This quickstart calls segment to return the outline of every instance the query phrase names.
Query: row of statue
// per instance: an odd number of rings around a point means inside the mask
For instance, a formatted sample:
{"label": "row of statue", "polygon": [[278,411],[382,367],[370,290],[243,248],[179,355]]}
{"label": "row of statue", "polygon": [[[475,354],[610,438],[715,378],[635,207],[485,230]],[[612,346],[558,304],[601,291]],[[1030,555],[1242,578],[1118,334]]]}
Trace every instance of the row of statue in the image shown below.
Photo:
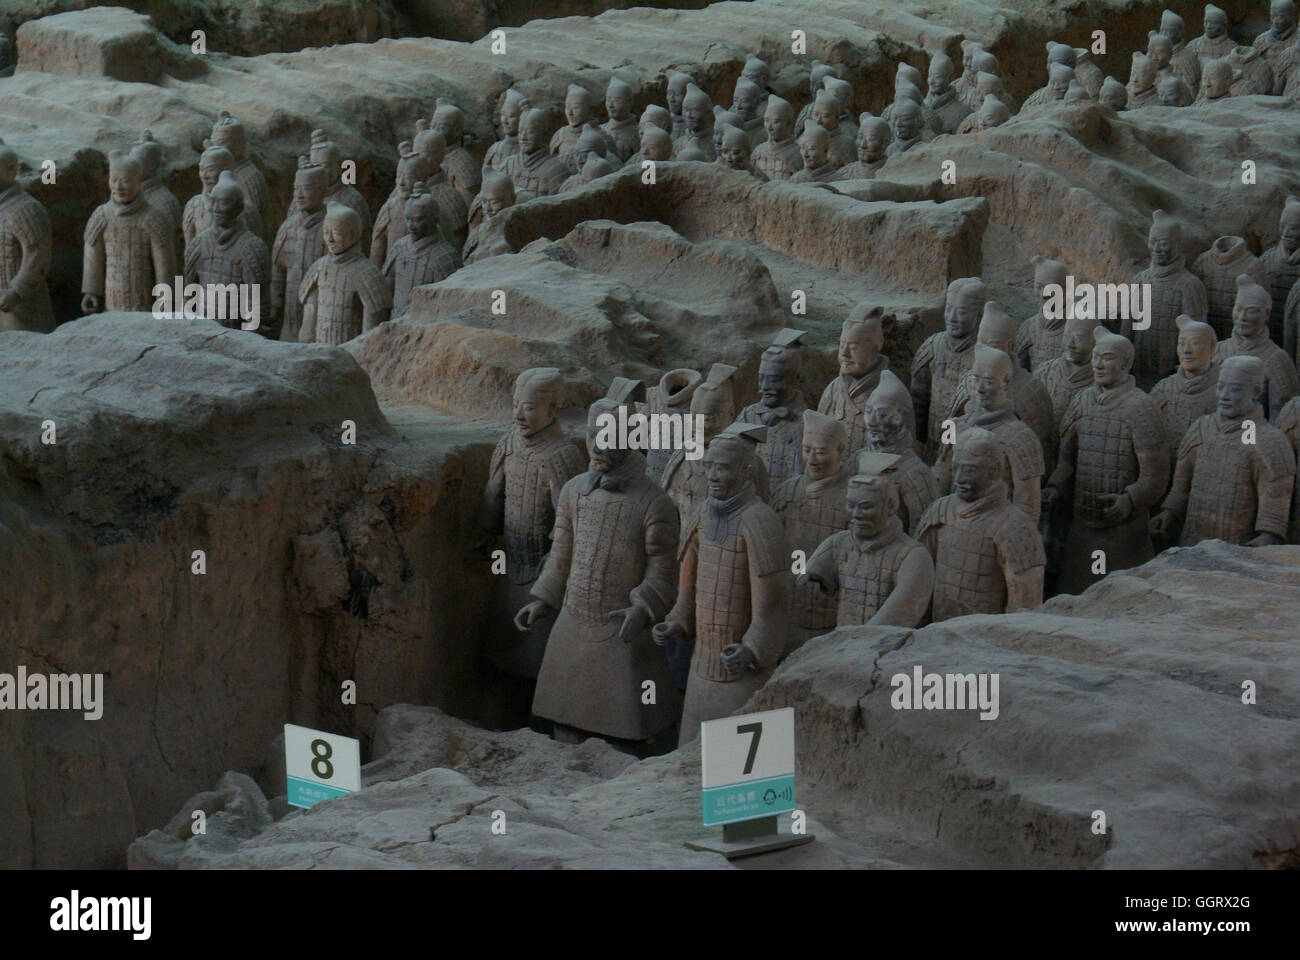
{"label": "row of statue", "polygon": [[[1147,561],[1161,547],[1212,539],[1261,546],[1300,539],[1292,495],[1300,437],[1300,402],[1294,381],[1280,394],[1266,333],[1272,297],[1251,275],[1237,276],[1232,337],[1221,342],[1210,324],[1181,313],[1174,318],[1176,368],[1145,391],[1133,373],[1141,347],[1092,319],[1030,317],[1017,327],[976,277],[953,281],[947,292],[944,329],[928,338],[913,358],[910,388],[888,368],[881,308],[860,304],[841,327],[840,370],[812,410],[797,387],[806,334],[787,328],[760,357],[757,402],[737,411],[731,365],[668,371],[654,388],[620,379],[589,409],[586,451],[557,424],[566,384],[558,368],[536,368],[519,375],[514,394],[515,425],[494,450],[480,517],[485,532],[503,535],[507,566],[494,606],[501,614],[489,637],[489,660],[509,674],[536,679],[533,713],[556,724],[557,737],[597,734],[619,740],[648,740],[680,721],[680,743],[696,737],[699,724],[741,707],[788,653],[837,626],[870,624],[911,628],[968,614],[1007,613],[1040,605],[1049,588],[1077,594],[1106,574]],[[647,414],[686,412],[702,417],[706,447],[702,461],[673,452],[599,446],[598,418],[620,408]],[[1060,279],[1064,265],[1036,257],[1039,286]],[[643,695],[647,679],[660,691],[651,703]]]}

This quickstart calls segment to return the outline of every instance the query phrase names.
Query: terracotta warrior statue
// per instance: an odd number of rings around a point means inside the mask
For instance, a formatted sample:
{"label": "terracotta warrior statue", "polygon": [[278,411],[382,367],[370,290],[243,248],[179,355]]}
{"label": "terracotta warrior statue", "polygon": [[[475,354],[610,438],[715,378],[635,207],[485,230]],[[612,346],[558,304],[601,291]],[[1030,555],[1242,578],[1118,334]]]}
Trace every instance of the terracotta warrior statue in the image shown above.
{"label": "terracotta warrior statue", "polygon": [[978,71],[975,65],[975,59],[978,53],[985,52],[983,45],[977,41],[969,40],[962,40],[962,74],[955,80],[953,85],[959,95],[964,101],[973,90],[976,76]]}
{"label": "terracotta warrior statue", "polygon": [[1219,342],[1215,351],[1215,360],[1222,361],[1232,356],[1249,355],[1258,357],[1263,364],[1267,381],[1263,402],[1270,418],[1275,417],[1287,401],[1300,392],[1300,381],[1295,363],[1286,352],[1269,338],[1268,323],[1271,307],[1271,298],[1267,290],[1246,273],[1237,277],[1237,293],[1234,305],[1232,335]]}
{"label": "terracotta warrior statue", "polygon": [[1089,317],[1075,317],[1065,323],[1059,355],[1035,368],[1033,376],[1042,382],[1051,399],[1053,419],[1056,435],[1059,440],[1061,426],[1068,407],[1076,394],[1093,383],[1091,360],[1093,345],[1093,331],[1097,321]]}
{"label": "terracotta warrior statue", "polygon": [[1189,426],[1200,417],[1215,411],[1217,385],[1221,365],[1213,359],[1217,341],[1214,328],[1208,324],[1194,321],[1182,314],[1175,319],[1179,330],[1178,349],[1179,369],[1156,384],[1149,395],[1160,410],[1172,479],[1178,449]]}
{"label": "terracotta warrior statue", "polygon": [[228,316],[212,318],[231,328],[239,328],[247,321],[249,330],[262,330],[262,298],[270,291],[270,261],[266,244],[248,229],[241,217],[244,204],[243,189],[230,171],[223,171],[211,194],[212,225],[198,234],[186,250],[183,271],[186,284],[197,283],[206,287],[231,284],[258,288],[259,315],[246,320],[233,310],[227,310]]}
{"label": "terracotta warrior statue", "polygon": [[1153,534],[1163,534],[1182,519],[1180,545],[1189,546],[1210,538],[1252,546],[1286,543],[1297,460],[1287,436],[1265,419],[1261,402],[1265,386],[1265,369],[1258,357],[1241,355],[1224,360],[1216,388],[1216,411],[1197,418],[1186,432],[1179,447],[1172,489],[1151,524]]}
{"label": "terracotta warrior statue", "polygon": [[1199,105],[1218,102],[1229,97],[1236,78],[1232,64],[1226,59],[1212,58],[1202,62],[1202,83],[1194,104]]}
{"label": "terracotta warrior statue", "polygon": [[182,248],[181,243],[182,207],[179,201],[166,185],[162,175],[163,148],[154,138],[151,131],[146,130],[132,146],[130,152],[141,164],[143,178],[141,192],[144,197],[166,220],[172,231],[175,255],[179,261]]}
{"label": "terracotta warrior statue", "polygon": [[1066,322],[1065,318],[1049,319],[1044,316],[1042,307],[1046,302],[1045,288],[1052,283],[1064,290],[1068,269],[1064,263],[1034,254],[1030,259],[1034,269],[1035,298],[1040,305],[1039,312],[1023,321],[1017,331],[1015,350],[1015,356],[1026,369],[1034,371],[1051,360],[1061,355]]}
{"label": "terracotta warrior statue", "polygon": [[481,168],[464,144],[466,117],[456,104],[443,98],[438,98],[430,122],[431,129],[442,135],[447,149],[441,165],[453,187],[459,192],[467,208],[478,193],[481,185]]}
{"label": "terracotta warrior statue", "polygon": [[1229,93],[1234,96],[1272,95],[1275,81],[1273,71],[1266,57],[1252,46],[1235,46],[1226,58],[1233,72],[1234,80]]}
{"label": "terracotta warrior statue", "polygon": [[[203,151],[199,158],[198,169],[202,190],[187,202],[182,212],[182,230],[185,249],[191,243],[196,235],[213,225],[211,191],[215,187],[222,172],[229,171],[233,174],[236,164],[233,154],[224,147],[210,146]],[[260,238],[264,235],[263,226],[258,219],[258,212],[246,205],[240,218],[247,229]]]}
{"label": "terracotta warrior statue", "polygon": [[298,342],[301,330],[302,316],[298,294],[302,278],[310,267],[326,253],[323,231],[328,174],[324,167],[312,165],[306,157],[300,157],[294,180],[292,210],[277,232],[271,250],[271,295],[272,313],[278,320],[278,335],[281,340]]}
{"label": "terracotta warrior statue", "polygon": [[1230,335],[1236,292],[1236,277],[1244,273],[1250,275],[1256,282],[1267,287],[1268,279],[1263,263],[1251,253],[1245,239],[1238,236],[1224,236],[1216,239],[1210,248],[1200,255],[1193,264],[1192,271],[1203,283],[1207,296],[1207,322],[1213,327],[1218,337],[1222,338]]}
{"label": "terracotta warrior statue", "polygon": [[[921,92],[921,88],[924,84],[924,78],[920,70],[905,62],[899,61],[896,67],[896,74],[894,86],[894,100],[880,113],[883,119],[892,124],[893,111],[902,99],[911,99],[919,105],[923,103],[924,96]],[[929,126],[922,112],[922,129]]]}
{"label": "terracotta warrior statue", "polygon": [[[846,468],[846,432],[841,422],[808,409],[802,417],[803,473],[774,484],[771,505],[781,520],[792,550],[801,551],[805,560],[814,554],[823,541],[848,527],[849,520],[845,504],[848,482],[852,471]],[[795,586],[792,596],[789,653],[810,639],[836,627],[836,603],[814,584],[805,582]]]}
{"label": "terracotta warrior statue", "polygon": [[897,512],[904,529],[910,534],[914,532],[924,512],[940,495],[932,470],[921,459],[915,448],[915,421],[911,396],[904,384],[892,371],[885,370],[880,373],[880,383],[868,398],[864,414],[866,428],[866,444],[857,457],[859,474],[863,472],[864,456],[869,453],[889,453],[899,458],[891,469],[899,494]]}
{"label": "terracotta warrior statue", "polygon": [[504,173],[494,170],[489,170],[484,173],[480,198],[482,217],[470,230],[463,251],[463,263],[466,265],[488,257],[514,252],[504,237],[504,218],[499,216],[502,211],[515,204],[517,196],[513,182]]}
{"label": "terracotta warrior statue", "polygon": [[405,206],[406,232],[389,251],[383,267],[383,273],[392,295],[392,316],[399,319],[409,311],[411,291],[418,286],[441,281],[461,267],[461,260],[456,248],[445,239],[440,229],[439,209],[422,182],[416,182]]}
{"label": "terracotta warrior statue", "polygon": [[[1076,62],[1076,51],[1071,45],[1048,40],[1045,45],[1047,53],[1047,67],[1049,82],[1045,86],[1032,93],[1024,102],[1022,109],[1029,109],[1049,102],[1063,100],[1070,80],[1075,78],[1074,70]],[[1054,72],[1054,68],[1066,68],[1071,72],[1067,75],[1059,69]]]}
{"label": "terracotta warrior statue", "polygon": [[990,96],[1000,100],[1007,106],[1009,113],[1018,111],[1018,103],[1005,89],[997,59],[993,54],[981,49],[975,55],[973,62],[976,68],[974,84],[964,95],[964,102],[976,112]]}
{"label": "terracotta warrior statue", "polygon": [[605,103],[608,121],[600,127],[613,142],[619,163],[624,162],[638,149],[640,140],[637,119],[633,111],[633,92],[630,86],[616,76],[610,82],[606,90]]}
{"label": "terracotta warrior statue", "polygon": [[[1300,449],[1300,396],[1287,402],[1273,421],[1287,439],[1295,456]],[[1293,491],[1287,542],[1296,543],[1300,538],[1300,500]]]}
{"label": "terracotta warrior statue", "polygon": [[298,294],[302,309],[301,341],[342,344],[388,320],[392,306],[392,298],[383,275],[378,267],[363,255],[360,248],[362,226],[359,215],[348,206],[330,203],[322,227],[327,254],[313,263],[304,276]]}
{"label": "terracotta warrior statue", "polygon": [[418,131],[412,145],[413,151],[422,157],[423,181],[425,192],[436,207],[439,227],[445,239],[458,250],[464,246],[468,233],[468,208],[461,194],[448,178],[443,167],[447,149],[445,139],[440,133],[434,130]]}
{"label": "terracotta warrior statue", "polygon": [[625,165],[641,171],[643,161],[650,160],[659,163],[672,159],[673,148],[671,135],[656,123],[647,123],[642,126],[640,133],[640,146]]}
{"label": "terracotta warrior statue", "polygon": [[363,230],[363,245],[368,245],[372,227],[372,217],[368,202],[356,187],[343,181],[342,174],[343,151],[331,140],[324,130],[312,130],[309,154],[310,162],[324,167],[329,181],[326,190],[326,202],[342,203],[354,209],[362,220]]}
{"label": "terracotta warrior statue", "polygon": [[796,119],[793,132],[795,138],[801,135],[806,124],[811,118],[812,108],[818,93],[823,89],[826,78],[835,76],[833,67],[818,60],[814,60],[811,66],[809,76],[809,101],[801,109]]}
{"label": "terracotta warrior statue", "polygon": [[766,137],[754,150],[751,160],[755,168],[762,172],[769,180],[789,180],[802,166],[802,158],[799,146],[793,135],[794,116],[793,109],[789,102],[775,95],[767,97],[767,106],[763,118]]}
{"label": "terracotta warrior statue", "polygon": [[486,152],[481,173],[485,176],[489,169],[504,172],[505,159],[519,152],[518,136],[520,120],[524,111],[529,105],[526,96],[513,88],[507,88],[500,107],[500,121],[501,139],[492,144]]}
{"label": "terracotta warrior statue", "polygon": [[798,140],[803,167],[790,177],[791,183],[827,182],[835,176],[839,166],[830,159],[831,138],[827,131],[814,121],[810,120],[805,126],[804,131]]}
{"label": "terracotta warrior statue", "polygon": [[1155,64],[1142,52],[1133,52],[1132,63],[1129,81],[1127,85],[1128,95],[1127,110],[1133,110],[1158,104],[1158,95],[1157,84],[1159,77]]}
{"label": "terracotta warrior statue", "polygon": [[522,116],[519,129],[519,152],[505,159],[504,173],[512,180],[517,191],[525,191],[533,195],[550,195],[557,192],[570,173],[564,162],[549,153],[546,135],[549,123],[546,113],[539,109],[529,109]]}
{"label": "terracotta warrior statue", "polygon": [[683,528],[679,557],[681,570],[676,604],[653,632],[658,643],[694,636],[695,644],[682,716],[679,746],[698,738],[701,722],[726,716],[741,707],[766,681],[787,647],[792,583],[790,546],[779,517],[757,495],[747,475],[746,460],[753,455],[751,440],[762,440],[765,427],[745,424],[712,440],[703,460],[708,481],[708,499]]}
{"label": "terracotta warrior statue", "polygon": [[[1070,513],[1058,589],[1066,593],[1079,594],[1101,576],[1094,551],[1103,552],[1104,570],[1111,571],[1138,565],[1152,558],[1153,550],[1148,528],[1150,508],[1164,495],[1168,480],[1168,461],[1159,409],[1146,393],[1139,389],[1131,373],[1134,349],[1128,340],[1099,326],[1094,329],[1093,384],[1076,395],[1062,423],[1059,463],[1043,493],[1044,509],[1059,501]],[[1065,494],[1072,481],[1073,496]]]}
{"label": "terracotta warrior statue", "polygon": [[1203,70],[1207,60],[1226,57],[1236,44],[1228,34],[1228,20],[1226,12],[1212,4],[1207,4],[1204,9],[1204,33],[1187,44],[1187,52],[1198,59]]}
{"label": "terracotta warrior statue", "polygon": [[887,150],[892,137],[888,124],[880,118],[864,113],[860,118],[856,142],[857,160],[839,169],[834,180],[872,179],[887,160]]}
{"label": "terracotta warrior statue", "polygon": [[1036,524],[1008,501],[1005,483],[1000,478],[1001,447],[988,431],[973,427],[960,436],[953,455],[953,492],[932,504],[920,521],[916,537],[933,558],[935,571],[931,611],[931,621],[938,622],[964,615],[1001,613],[1036,607],[1042,603],[1045,554]]}
{"label": "terracotta warrior statue", "polygon": [[563,157],[575,146],[584,129],[589,126],[596,126],[594,119],[594,103],[592,95],[586,88],[576,84],[569,84],[563,106],[567,123],[552,135],[549,145],[549,150],[552,156]]}
{"label": "terracotta warrior statue", "polygon": [[1274,75],[1274,86],[1270,93],[1281,95],[1284,91],[1286,72],[1291,66],[1291,52],[1297,42],[1296,23],[1296,8],[1294,0],[1272,0],[1270,7],[1270,28],[1256,37],[1252,45],[1264,56]]}
{"label": "terracotta warrior statue", "polygon": [[865,445],[867,429],[863,417],[867,399],[880,383],[883,372],[889,368],[888,358],[884,356],[883,309],[861,300],[852,310],[842,325],[839,347],[840,374],[827,385],[818,403],[818,412],[829,415],[845,424],[848,447],[852,452]]}
{"label": "terracotta warrior statue", "polygon": [[[243,189],[245,198],[245,219],[250,228],[264,240],[271,224],[272,212],[269,189],[265,177],[247,154],[246,132],[242,123],[225,111],[221,111],[211,130],[210,141],[204,143],[205,148],[212,145],[224,147],[234,156],[236,163],[233,173]],[[262,232],[254,229],[253,224],[261,224]]]}
{"label": "terracotta warrior statue", "polygon": [[670,132],[675,142],[685,131],[685,124],[683,118],[684,99],[692,80],[691,76],[682,72],[669,70],[668,75],[665,96],[672,122]]}
{"label": "terracotta warrior statue", "polygon": [[1173,11],[1165,10],[1162,14],[1160,26],[1158,33],[1168,38],[1172,47],[1172,57],[1170,65],[1189,91],[1194,91],[1199,87],[1200,79],[1199,59],[1183,40],[1185,25],[1183,19]]}
{"label": "terracotta warrior statue", "polygon": [[[957,441],[968,430],[978,428],[991,434],[999,448],[999,473],[1012,503],[1018,507],[1037,525],[1039,520],[1041,485],[1046,470],[1041,443],[1035,433],[1016,414],[1010,394],[1013,366],[1010,356],[1002,350],[977,342],[971,374],[975,402],[969,412],[956,417],[954,422]],[[951,492],[953,484],[953,444],[941,443],[936,468],[936,479],[941,495]]]}
{"label": "terracotta warrior statue", "polygon": [[[526,633],[540,620],[558,609],[538,675],[532,713],[554,722],[556,739],[576,741],[585,733],[633,741],[647,740],[673,726],[682,704],[664,653],[650,637],[651,626],[660,622],[677,598],[678,517],[670,499],[646,474],[643,457],[632,449],[597,446],[601,416],[618,416],[619,401],[604,397],[589,408],[587,434],[590,468],[564,483],[556,505],[551,548],[529,593],[534,599],[516,613],[515,625]],[[654,702],[643,703],[646,680],[654,683]]]}
{"label": "terracotta warrior statue", "polygon": [[[648,414],[675,414],[681,416],[689,416],[692,397],[704,378],[700,372],[689,368],[677,368],[664,374],[658,384],[647,389],[647,395],[644,412]],[[648,475],[656,479],[661,476],[672,451],[655,447],[645,452]]]}
{"label": "terracotta warrior statue", "polygon": [[902,99],[895,102],[890,121],[893,139],[886,149],[887,156],[893,156],[911,149],[922,142],[923,118],[921,106],[909,99]]}
{"label": "terracotta warrior statue", "polygon": [[674,139],[674,153],[679,156],[689,148],[694,148],[703,155],[703,159],[710,162],[716,159],[713,141],[713,124],[714,116],[712,104],[707,94],[693,84],[689,84],[683,102],[682,112],[683,124],[681,132]]}
{"label": "terracotta warrior statue", "polygon": [[0,141],[0,332],[11,330],[51,331],[55,324],[46,281],[52,254],[52,228],[50,218],[41,203],[25,191],[22,183],[18,181],[19,159],[15,150]]}
{"label": "terracotta warrior statue", "polygon": [[783,481],[799,476],[804,470],[802,452],[806,405],[802,393],[797,387],[801,364],[802,344],[807,332],[786,328],[779,333],[772,344],[761,355],[758,374],[759,401],[744,408],[738,419],[744,423],[758,423],[767,427],[766,440],[757,446],[757,453],[766,468],[770,484],[774,488]]}
{"label": "terracotta warrior statue", "polygon": [[399,157],[394,188],[376,216],[372,231],[370,257],[376,265],[382,266],[386,259],[390,248],[404,235],[406,228],[404,208],[415,183],[424,180],[427,168],[425,156],[415,151],[411,142],[403,141],[399,146]]}
{"label": "terracotta warrior statue", "polygon": [[557,508],[564,484],[584,471],[587,460],[579,444],[566,437],[555,416],[563,404],[564,380],[557,368],[533,368],[523,371],[516,380],[513,397],[515,427],[503,436],[493,451],[479,515],[479,524],[487,534],[479,544],[485,548],[493,535],[503,534],[506,560],[506,575],[494,577],[493,624],[487,635],[487,659],[498,669],[511,675],[536,679],[554,618],[549,612],[534,622],[530,633],[521,638],[510,620],[514,611],[531,601],[530,590],[540,574],[548,551]]}
{"label": "terracotta warrior statue", "polygon": [[1125,86],[1115,78],[1107,76],[1104,81],[1098,95],[1098,102],[1118,112],[1126,109],[1128,96]]}
{"label": "terracotta warrior statue", "polygon": [[143,176],[139,160],[121,150],[109,155],[109,200],[95,209],[85,226],[84,239],[81,310],[87,314],[109,311],[150,311],[155,301],[152,291],[156,284],[172,284],[176,275],[173,237],[170,224],[144,197],[141,191]]}
{"label": "terracotta warrior statue", "polygon": [[[846,124],[841,123],[843,105],[839,98],[829,90],[829,77],[826,83],[827,88],[818,94],[813,106],[810,122],[816,124],[826,131],[828,137],[827,160],[837,169],[854,161],[856,157],[855,131],[849,129]],[[807,133],[808,123],[803,133]],[[809,166],[805,157],[805,167]]]}
{"label": "terracotta warrior statue", "polygon": [[722,129],[722,136],[716,163],[731,170],[747,173],[762,182],[766,182],[767,177],[751,164],[751,140],[748,134],[740,128],[728,125]]}
{"label": "terracotta warrior statue", "polygon": [[[1038,438],[1042,455],[1049,471],[1055,464],[1058,439],[1050,395],[1042,384],[1027,371],[1013,360],[1007,396],[1016,415]],[[977,333],[977,342],[1007,354],[1009,358],[1014,358],[1017,334],[1016,326],[996,302],[987,301]],[[973,370],[959,384],[951,409],[951,416],[959,416],[967,410],[977,393]]]}
{"label": "terracotta warrior statue", "polygon": [[977,79],[975,112],[969,115],[961,121],[956,132],[960,135],[977,133],[1000,126],[1010,120],[1010,109],[1002,98],[1002,81],[995,75],[982,72]]}
{"label": "terracotta warrior statue", "polygon": [[1177,332],[1174,320],[1180,313],[1200,321],[1206,321],[1208,308],[1207,294],[1203,283],[1186,268],[1181,223],[1157,209],[1148,237],[1148,249],[1151,255],[1150,266],[1135,276],[1134,283],[1151,285],[1150,308],[1150,325],[1146,330],[1133,331],[1131,319],[1124,319],[1121,333],[1131,339],[1137,354],[1133,372],[1139,388],[1148,389],[1177,366],[1176,348]]}
{"label": "terracotta warrior statue", "polygon": [[1169,38],[1159,32],[1151,32],[1146,53],[1150,66],[1155,70],[1155,81],[1159,105],[1180,107],[1190,105],[1196,97],[1196,89],[1188,88],[1173,66],[1174,48]]}
{"label": "terracotta warrior statue", "polygon": [[807,572],[796,579],[796,597],[803,590],[814,589],[835,603],[835,626],[871,625],[913,628],[919,626],[929,610],[934,579],[934,568],[930,553],[907,533],[898,513],[900,499],[896,471],[898,455],[866,452],[859,457],[858,473],[847,480],[845,507],[849,520],[848,527],[825,538],[807,562]]}
{"label": "terracotta warrior statue", "polygon": [[978,324],[982,317],[987,297],[984,282],[975,276],[956,280],[949,284],[945,304],[945,329],[928,337],[918,349],[913,361],[911,375],[911,391],[918,424],[918,439],[925,445],[926,459],[933,460],[938,448],[942,421],[948,417],[958,386],[972,364]]}
{"label": "terracotta warrior statue", "polygon": [[1288,355],[1295,359],[1300,359],[1294,333],[1288,334],[1284,326],[1284,310],[1288,295],[1300,276],[1300,200],[1288,196],[1280,216],[1278,229],[1279,241],[1265,251],[1260,259],[1263,265],[1273,305],[1269,320],[1270,335],[1274,341],[1282,344]]}
{"label": "terracotta warrior statue", "polygon": [[973,111],[962,100],[952,83],[955,71],[955,67],[951,59],[942,52],[936,52],[931,59],[928,80],[928,92],[924,104],[929,109],[932,122],[932,130],[935,134],[954,133],[964,118]]}
{"label": "terracotta warrior statue", "polygon": [[766,95],[760,86],[742,76],[735,85],[731,110],[740,117],[739,127],[749,136],[751,149],[755,148],[766,139],[763,110],[765,106]]}

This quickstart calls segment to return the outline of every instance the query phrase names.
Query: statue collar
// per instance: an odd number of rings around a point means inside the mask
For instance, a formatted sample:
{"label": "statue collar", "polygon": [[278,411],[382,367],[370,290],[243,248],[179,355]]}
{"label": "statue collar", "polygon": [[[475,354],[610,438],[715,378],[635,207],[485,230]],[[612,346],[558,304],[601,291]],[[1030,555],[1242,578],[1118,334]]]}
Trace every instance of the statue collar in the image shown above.
{"label": "statue collar", "polygon": [[1153,262],[1150,268],[1153,276],[1163,279],[1185,271],[1185,256],[1180,254],[1169,264],[1162,266],[1157,265]]}
{"label": "statue collar", "polygon": [[1133,375],[1129,374],[1120,382],[1109,388],[1104,388],[1099,385],[1094,385],[1095,398],[1099,404],[1106,405],[1115,404],[1120,399],[1136,388],[1136,382]]}
{"label": "statue collar", "polygon": [[1237,237],[1227,250],[1214,249],[1214,256],[1217,263],[1221,266],[1225,266],[1248,255],[1248,249],[1243,238]]}
{"label": "statue collar", "polygon": [[307,211],[299,209],[299,216],[301,217],[303,226],[310,228],[315,226],[323,221],[326,211],[324,207],[314,211]]}
{"label": "statue collar", "polygon": [[763,425],[770,427],[779,422],[788,421],[801,416],[805,408],[801,391],[794,390],[784,398],[785,402],[776,407],[764,408],[759,411],[759,418]]}
{"label": "statue collar", "polygon": [[1015,418],[1014,406],[1009,398],[1000,407],[988,408],[981,406],[975,408],[969,418],[969,425],[986,429]]}
{"label": "statue collar", "polygon": [[358,242],[338,254],[330,254],[330,258],[332,263],[339,266],[349,264],[359,260],[363,258],[359,242]]}
{"label": "statue collar", "polygon": [[1198,375],[1190,376],[1180,367],[1175,378],[1174,382],[1179,392],[1189,396],[1196,396],[1211,390],[1217,382],[1217,376],[1219,364],[1213,360],[1207,370]]}
{"label": "statue collar", "polygon": [[925,105],[932,109],[941,108],[956,99],[957,94],[954,87],[950,86],[942,95],[927,94],[925,98]]}
{"label": "statue collar", "polygon": [[706,501],[702,535],[711,542],[718,542],[725,539],[734,531],[735,521],[739,514],[756,496],[752,482],[746,481],[741,490],[727,500],[718,500],[710,496]]}
{"label": "statue collar", "polygon": [[133,200],[125,204],[120,204],[115,201],[110,200],[110,204],[114,214],[120,217],[128,217],[139,213],[143,208],[147,206],[147,202],[144,198],[142,189]]}
{"label": "statue collar", "polygon": [[854,544],[860,551],[873,552],[880,550],[899,540],[904,534],[901,521],[896,514],[890,518],[878,533],[874,537],[860,538],[850,530],[850,536]]}
{"label": "statue collar", "polygon": [[844,463],[836,473],[818,480],[813,480],[804,474],[804,494],[813,496],[820,495],[829,488],[833,488],[838,483],[843,481],[846,477],[846,469]]}
{"label": "statue collar", "polygon": [[1216,425],[1221,434],[1240,433],[1242,421],[1250,419],[1258,423],[1268,419],[1261,404],[1255,403],[1250,411],[1240,418],[1226,418],[1216,411],[1215,415]]}
{"label": "statue collar", "polygon": [[1270,27],[1268,34],[1269,41],[1274,43],[1283,42],[1291,39],[1295,33],[1295,23],[1290,23],[1284,31],[1279,33]]}
{"label": "statue collar", "polygon": [[516,432],[517,439],[522,447],[531,449],[542,445],[561,434],[561,429],[558,421],[554,420],[551,423],[530,435],[524,436]]}
{"label": "statue collar", "polygon": [[969,520],[994,508],[1001,504],[1007,502],[1007,488],[1005,482],[999,478],[994,481],[987,492],[978,499],[968,503],[957,498],[957,514],[960,518]]}
{"label": "statue collar", "polygon": [[1246,337],[1234,332],[1231,337],[1231,341],[1237,353],[1259,356],[1266,352],[1266,347],[1271,346],[1272,342],[1265,325],[1255,337]]}
{"label": "statue collar", "polygon": [[220,228],[213,224],[214,239],[217,248],[223,250],[228,249],[238,238],[243,231],[242,223],[240,218],[236,218],[236,222],[227,228]]}
{"label": "statue collar", "polygon": [[622,492],[645,471],[645,460],[638,451],[630,451],[621,463],[609,471],[588,470],[584,476],[586,483],[584,494],[591,494],[598,487],[615,492]]}
{"label": "statue collar", "polygon": [[845,385],[845,392],[849,398],[854,399],[866,392],[868,387],[874,387],[878,382],[880,374],[888,365],[888,358],[881,352],[862,376],[854,378],[847,375],[841,374],[841,378]]}
{"label": "statue collar", "polygon": [[1075,364],[1067,358],[1063,358],[1063,366],[1066,371],[1065,379],[1068,383],[1085,385],[1093,380],[1093,376],[1090,363]]}

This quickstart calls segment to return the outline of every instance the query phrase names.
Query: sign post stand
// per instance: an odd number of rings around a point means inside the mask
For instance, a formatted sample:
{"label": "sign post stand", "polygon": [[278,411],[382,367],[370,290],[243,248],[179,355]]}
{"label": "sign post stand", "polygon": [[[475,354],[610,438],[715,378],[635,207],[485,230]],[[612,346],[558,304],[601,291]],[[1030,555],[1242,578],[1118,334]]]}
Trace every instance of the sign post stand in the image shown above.
{"label": "sign post stand", "polygon": [[686,842],[686,848],[719,853],[730,859],[777,850],[812,842],[814,835],[793,833],[791,826],[781,824],[780,814],[794,811],[794,709],[782,709],[705,722],[701,726],[702,802],[704,826],[722,826],[722,839],[712,837]]}

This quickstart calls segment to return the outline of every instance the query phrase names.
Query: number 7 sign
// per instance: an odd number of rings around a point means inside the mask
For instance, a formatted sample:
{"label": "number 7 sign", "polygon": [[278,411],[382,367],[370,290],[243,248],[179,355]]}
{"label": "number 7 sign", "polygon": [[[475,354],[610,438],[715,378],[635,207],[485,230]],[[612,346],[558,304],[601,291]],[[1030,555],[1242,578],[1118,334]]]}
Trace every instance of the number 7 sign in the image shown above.
{"label": "number 7 sign", "polygon": [[795,809],[794,709],[788,708],[704,722],[701,729],[702,797],[704,826],[713,826],[775,815]]}

